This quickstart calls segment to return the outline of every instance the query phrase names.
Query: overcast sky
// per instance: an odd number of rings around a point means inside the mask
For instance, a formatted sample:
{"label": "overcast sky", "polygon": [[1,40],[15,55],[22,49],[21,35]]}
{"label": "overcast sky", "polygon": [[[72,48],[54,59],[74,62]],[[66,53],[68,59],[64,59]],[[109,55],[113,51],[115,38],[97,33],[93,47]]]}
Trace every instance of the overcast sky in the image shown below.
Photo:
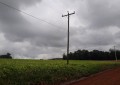
{"label": "overcast sky", "polygon": [[17,11],[6,6],[2,4],[0,4],[0,54],[5,54],[3,53],[10,52],[15,57],[13,58],[28,59],[44,59],[62,57],[62,53],[66,53],[67,39],[67,17],[62,18],[62,14],[67,14],[67,11],[74,12],[75,10],[76,14],[71,16],[70,17],[70,51],[75,51],[79,49],[83,49],[94,50],[92,49],[104,50],[108,51],[111,47],[112,49],[114,45],[119,49],[120,45],[120,4],[119,6],[120,0],[0,0],[0,2],[6,3],[7,4],[17,9],[19,9],[40,19],[42,20],[38,20],[23,13]]}

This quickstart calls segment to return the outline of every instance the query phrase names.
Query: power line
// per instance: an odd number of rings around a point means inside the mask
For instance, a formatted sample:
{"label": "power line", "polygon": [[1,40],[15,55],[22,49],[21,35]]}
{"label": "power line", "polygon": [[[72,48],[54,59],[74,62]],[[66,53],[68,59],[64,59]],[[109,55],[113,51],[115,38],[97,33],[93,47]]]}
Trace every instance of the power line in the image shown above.
{"label": "power line", "polygon": [[38,20],[46,23],[55,27],[60,28],[60,27],[51,23],[39,18],[32,15],[21,10],[11,6],[5,3],[1,2],[0,3],[1,4],[8,7],[13,9],[17,11],[27,15]]}

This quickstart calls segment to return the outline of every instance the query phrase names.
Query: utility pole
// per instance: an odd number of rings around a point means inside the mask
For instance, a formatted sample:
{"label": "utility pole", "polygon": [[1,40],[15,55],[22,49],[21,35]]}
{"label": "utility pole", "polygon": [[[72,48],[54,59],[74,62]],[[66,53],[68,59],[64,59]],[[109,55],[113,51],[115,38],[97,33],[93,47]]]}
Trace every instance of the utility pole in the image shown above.
{"label": "utility pole", "polygon": [[116,62],[117,60],[116,49],[115,45],[114,47],[115,55]]}
{"label": "utility pole", "polygon": [[70,15],[71,15],[75,14],[75,10],[73,13],[69,13],[69,10],[67,15],[62,15],[62,17],[68,17],[68,34],[67,47],[67,66],[69,63],[69,33],[70,35],[69,31],[69,27]]}

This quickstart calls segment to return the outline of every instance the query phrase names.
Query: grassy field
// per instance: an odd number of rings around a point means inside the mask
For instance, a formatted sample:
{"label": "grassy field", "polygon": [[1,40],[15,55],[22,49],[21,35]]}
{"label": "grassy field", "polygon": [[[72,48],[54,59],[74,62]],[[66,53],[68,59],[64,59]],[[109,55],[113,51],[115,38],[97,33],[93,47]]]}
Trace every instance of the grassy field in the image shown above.
{"label": "grassy field", "polygon": [[59,83],[63,82],[77,79],[102,71],[106,69],[113,68],[119,66],[120,66],[120,62],[110,61],[70,61],[70,64],[68,65],[66,65],[66,61],[62,60],[13,60],[1,59],[0,62],[0,85],[30,85],[32,83],[36,84],[37,83],[46,83],[44,84],[48,85],[52,84],[51,85],[55,83]]}

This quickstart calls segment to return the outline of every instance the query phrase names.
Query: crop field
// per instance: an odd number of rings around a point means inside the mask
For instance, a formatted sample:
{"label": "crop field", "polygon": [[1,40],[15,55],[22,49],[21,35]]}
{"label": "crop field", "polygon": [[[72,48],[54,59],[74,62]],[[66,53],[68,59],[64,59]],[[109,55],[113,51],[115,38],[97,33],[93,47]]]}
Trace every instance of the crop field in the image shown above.
{"label": "crop field", "polygon": [[120,66],[120,62],[110,61],[70,61],[70,64],[68,65],[66,65],[66,61],[64,60],[13,60],[1,59],[0,62],[0,85],[33,85],[37,84],[42,85],[56,85],[64,82],[78,79],[82,77],[88,76],[95,73],[111,68],[117,67]]}

